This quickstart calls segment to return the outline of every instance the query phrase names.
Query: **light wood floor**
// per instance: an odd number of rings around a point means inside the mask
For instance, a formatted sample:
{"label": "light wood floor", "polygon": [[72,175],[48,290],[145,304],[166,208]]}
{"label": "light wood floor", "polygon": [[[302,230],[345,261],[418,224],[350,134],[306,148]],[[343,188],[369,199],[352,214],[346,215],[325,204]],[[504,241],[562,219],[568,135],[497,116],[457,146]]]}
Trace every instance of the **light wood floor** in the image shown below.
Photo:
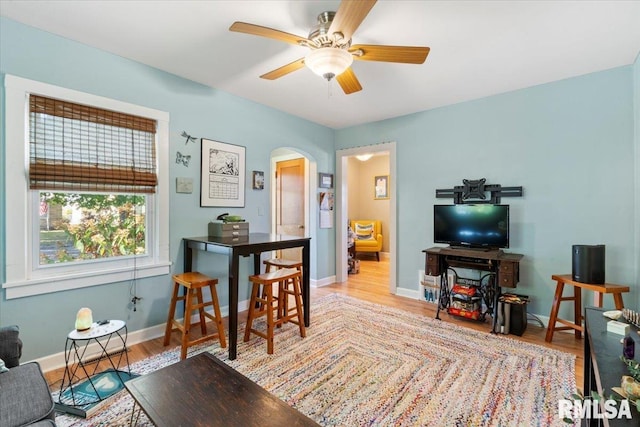
{"label": "light wood floor", "polygon": [[[436,313],[435,306],[424,302],[390,294],[388,282],[388,261],[383,259],[379,263],[373,258],[361,257],[361,269],[359,274],[349,275],[348,281],[341,284],[337,283],[321,288],[312,288],[312,299],[335,292],[383,305],[399,308],[414,313],[434,318]],[[574,334],[564,333],[556,333],[551,344],[545,342],[545,329],[535,325],[530,321],[523,336],[510,335],[508,337],[570,353],[576,355],[576,384],[581,390],[583,382],[583,340],[576,339]],[[129,357],[131,363],[162,352],[171,347],[180,345],[178,332],[173,332],[169,348],[162,345],[163,337],[130,346]],[[485,323],[467,320],[441,313],[440,317],[443,321],[489,333],[490,327],[489,318]],[[48,381],[53,391],[58,387],[63,374],[63,368],[45,373]],[[238,314],[240,323],[246,319],[246,312]],[[225,321],[225,327],[228,331],[228,325]]]}

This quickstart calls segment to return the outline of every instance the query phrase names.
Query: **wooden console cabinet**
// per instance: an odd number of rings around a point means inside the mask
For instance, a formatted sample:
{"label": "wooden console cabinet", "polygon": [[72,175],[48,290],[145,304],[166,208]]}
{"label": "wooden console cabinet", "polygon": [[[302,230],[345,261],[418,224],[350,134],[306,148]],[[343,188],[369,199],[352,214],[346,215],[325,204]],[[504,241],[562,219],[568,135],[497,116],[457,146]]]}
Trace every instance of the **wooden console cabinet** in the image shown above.
{"label": "wooden console cabinet", "polygon": [[[425,274],[432,276],[441,276],[441,283],[443,288],[448,286],[447,281],[447,269],[457,267],[488,272],[494,277],[483,291],[484,299],[492,313],[494,324],[496,320],[495,312],[502,287],[515,288],[519,280],[519,263],[524,255],[511,253],[506,253],[501,250],[486,250],[460,249],[448,247],[434,247],[423,250],[426,258],[425,265]],[[437,319],[441,309],[446,309],[448,305],[446,298],[448,294],[448,289],[440,289],[443,297],[439,300]]]}

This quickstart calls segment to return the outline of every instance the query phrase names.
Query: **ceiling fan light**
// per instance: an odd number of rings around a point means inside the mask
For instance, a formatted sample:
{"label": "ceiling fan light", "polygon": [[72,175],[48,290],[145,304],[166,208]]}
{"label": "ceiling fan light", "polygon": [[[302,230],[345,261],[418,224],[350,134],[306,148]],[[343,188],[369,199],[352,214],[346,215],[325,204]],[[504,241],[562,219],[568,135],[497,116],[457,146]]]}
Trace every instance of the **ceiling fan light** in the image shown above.
{"label": "ceiling fan light", "polygon": [[368,160],[374,155],[370,153],[365,153],[367,154],[356,155],[356,158],[361,161],[363,162]]}
{"label": "ceiling fan light", "polygon": [[353,61],[353,56],[347,51],[339,48],[327,47],[311,50],[305,57],[305,65],[316,74],[330,81],[334,77],[343,73],[346,69],[350,67]]}

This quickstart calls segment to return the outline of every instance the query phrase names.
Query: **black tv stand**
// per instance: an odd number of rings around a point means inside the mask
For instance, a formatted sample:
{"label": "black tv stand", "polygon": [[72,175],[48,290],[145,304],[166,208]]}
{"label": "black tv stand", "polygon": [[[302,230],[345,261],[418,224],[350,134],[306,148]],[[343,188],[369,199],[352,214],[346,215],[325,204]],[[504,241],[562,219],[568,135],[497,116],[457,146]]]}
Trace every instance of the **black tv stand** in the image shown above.
{"label": "black tv stand", "polygon": [[449,297],[452,284],[448,284],[447,271],[451,268],[459,267],[489,272],[489,279],[482,289],[484,299],[493,320],[492,330],[493,332],[497,318],[497,303],[500,296],[502,287],[515,288],[519,280],[519,262],[524,256],[520,254],[506,253],[499,249],[483,250],[478,250],[470,248],[459,249],[451,247],[435,247],[423,250],[426,256],[425,273],[431,276],[441,276],[441,283],[440,296],[436,318],[439,319],[440,310],[447,310],[450,304]]}

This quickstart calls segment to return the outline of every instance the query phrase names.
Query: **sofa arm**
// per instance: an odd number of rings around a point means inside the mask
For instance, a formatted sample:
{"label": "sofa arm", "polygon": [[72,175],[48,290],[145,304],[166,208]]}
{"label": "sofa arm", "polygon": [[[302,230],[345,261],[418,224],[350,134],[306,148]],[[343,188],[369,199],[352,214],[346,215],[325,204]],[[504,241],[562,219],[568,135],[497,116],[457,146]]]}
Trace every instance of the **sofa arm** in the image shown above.
{"label": "sofa arm", "polygon": [[7,368],[11,368],[19,365],[19,360],[22,354],[22,342],[18,336],[19,334],[19,329],[17,325],[12,325],[10,326],[0,327],[0,358],[4,361]]}
{"label": "sofa arm", "polygon": [[13,368],[4,373],[0,374],[0,426],[5,427],[31,426],[33,424],[40,426],[45,425],[54,426],[55,417],[54,402],[48,384],[38,363],[34,362],[28,362]]}

